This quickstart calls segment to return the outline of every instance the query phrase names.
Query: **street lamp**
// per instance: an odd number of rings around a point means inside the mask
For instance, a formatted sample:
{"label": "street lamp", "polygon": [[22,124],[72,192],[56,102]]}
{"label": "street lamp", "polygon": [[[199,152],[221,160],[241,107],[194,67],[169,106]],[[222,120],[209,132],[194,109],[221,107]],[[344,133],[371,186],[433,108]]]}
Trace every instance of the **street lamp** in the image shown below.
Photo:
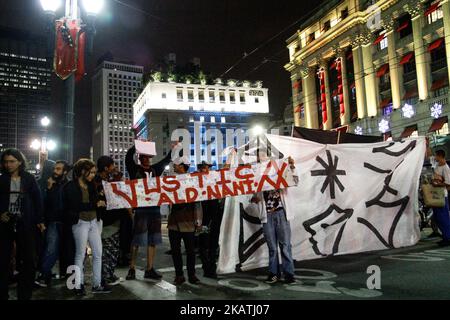
{"label": "street lamp", "polygon": [[78,4],[78,0],[65,0],[65,16],[55,20],[56,11],[60,6],[62,0],[40,0],[41,5],[46,14],[47,18],[48,52],[49,57],[53,56],[56,75],[63,80],[65,89],[65,118],[64,133],[65,159],[72,164],[73,160],[74,130],[74,110],[75,88],[75,78],[80,79],[84,74],[84,67],[85,55],[91,55],[93,48],[93,39],[96,33],[95,26],[95,20],[96,16],[101,10],[105,0],[83,0],[83,7],[87,17],[85,23],[81,20],[80,11]]}
{"label": "street lamp", "polygon": [[43,127],[47,127],[49,126],[51,122],[49,118],[46,116],[41,119],[41,124]]}
{"label": "street lamp", "polygon": [[47,12],[51,13],[55,13],[58,8],[59,8],[61,4],[61,0],[40,0],[41,5],[44,11]]}

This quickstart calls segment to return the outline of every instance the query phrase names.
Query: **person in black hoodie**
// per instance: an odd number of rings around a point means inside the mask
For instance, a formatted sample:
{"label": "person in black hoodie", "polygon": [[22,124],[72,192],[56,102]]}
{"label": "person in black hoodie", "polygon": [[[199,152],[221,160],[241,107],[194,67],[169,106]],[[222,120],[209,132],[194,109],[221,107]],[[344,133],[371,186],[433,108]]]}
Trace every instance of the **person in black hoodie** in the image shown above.
{"label": "person in black hoodie", "polygon": [[31,299],[33,286],[35,275],[35,238],[34,240],[36,225],[42,233],[45,229],[42,214],[42,201],[40,192],[35,177],[26,171],[26,160],[22,153],[16,149],[6,149],[1,156],[2,172],[0,179],[0,299],[5,300],[9,299],[8,288],[8,274],[14,242],[16,242],[16,257],[19,273],[17,290],[18,300],[27,300]]}
{"label": "person in black hoodie", "polygon": [[[135,280],[135,265],[139,246],[147,248],[147,267],[143,278],[159,280],[163,277],[153,269],[153,263],[156,252],[156,245],[162,244],[161,225],[161,218],[160,207],[155,206],[135,209],[135,214],[133,226],[133,234],[131,254],[130,268],[126,280]],[[172,151],[165,158],[156,164],[152,165],[151,160],[152,156],[141,154],[139,156],[140,165],[136,164],[134,158],[136,151],[135,145],[127,151],[125,161],[126,167],[131,179],[138,179],[154,177],[162,175],[167,165],[170,164]]]}
{"label": "person in black hoodie", "polygon": [[80,159],[74,165],[73,171],[74,179],[66,184],[63,191],[64,214],[66,222],[72,225],[72,229],[75,242],[75,263],[80,273],[80,282],[75,284],[75,288],[77,295],[85,295],[83,267],[88,241],[92,250],[93,259],[92,263],[93,267],[92,293],[107,293],[111,292],[110,288],[106,285],[102,285],[101,276],[102,253],[101,232],[101,218],[98,213],[97,208],[106,206],[105,202],[98,199],[98,195],[93,180],[96,173],[96,168],[95,163],[88,159]]}
{"label": "person in black hoodie", "polygon": [[[40,267],[40,275],[35,282],[38,286],[45,287],[50,286],[52,277],[52,269],[56,263],[56,262],[62,255],[61,244],[63,220],[63,187],[68,182],[67,175],[71,168],[67,162],[62,160],[57,160],[54,166],[52,174],[46,181],[45,185],[40,186],[43,197],[44,205],[44,213],[46,228],[45,247]],[[60,275],[65,274],[65,269],[62,269],[63,265],[60,258]]]}

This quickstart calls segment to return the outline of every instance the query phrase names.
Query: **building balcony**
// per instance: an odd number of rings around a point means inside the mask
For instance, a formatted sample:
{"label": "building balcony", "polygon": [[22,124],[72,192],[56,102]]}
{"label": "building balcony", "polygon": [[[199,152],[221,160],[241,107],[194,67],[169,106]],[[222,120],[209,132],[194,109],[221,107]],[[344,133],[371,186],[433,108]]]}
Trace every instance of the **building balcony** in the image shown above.
{"label": "building balcony", "polygon": [[432,34],[437,30],[441,28],[443,28],[443,19],[438,19],[438,20],[430,24],[426,24],[423,28],[422,30],[422,34],[423,36],[427,36]]}
{"label": "building balcony", "polygon": [[448,106],[448,99],[449,99],[448,95],[445,95],[438,97],[431,99],[430,99],[427,101],[429,109],[430,108],[436,104],[441,105],[444,110],[447,110]]}
{"label": "building balcony", "polygon": [[417,75],[416,70],[412,71],[409,72],[403,74],[403,83],[405,84],[414,81],[416,81],[417,77]]}
{"label": "building balcony", "polygon": [[386,82],[384,83],[380,83],[379,86],[379,90],[380,92],[384,92],[389,90],[391,89],[391,85],[390,82]]}
{"label": "building balcony", "polygon": [[443,69],[447,67],[447,63],[446,58],[441,58],[441,59],[434,61],[431,62],[431,71],[434,72]]}

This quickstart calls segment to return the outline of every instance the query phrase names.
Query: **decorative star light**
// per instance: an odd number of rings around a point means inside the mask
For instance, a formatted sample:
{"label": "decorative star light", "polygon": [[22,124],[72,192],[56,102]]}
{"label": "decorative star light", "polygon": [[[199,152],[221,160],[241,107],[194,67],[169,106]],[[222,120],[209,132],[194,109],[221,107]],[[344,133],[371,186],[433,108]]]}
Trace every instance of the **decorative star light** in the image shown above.
{"label": "decorative star light", "polygon": [[380,132],[383,133],[387,133],[385,132],[389,131],[389,123],[386,119],[382,119],[379,123],[378,125],[379,129]]}
{"label": "decorative star light", "polygon": [[442,105],[437,103],[436,103],[430,108],[431,114],[431,116],[436,119],[440,117],[442,113]]}
{"label": "decorative star light", "polygon": [[407,118],[412,118],[414,116],[415,112],[413,106],[409,104],[405,104],[402,108],[402,112],[404,117]]}
{"label": "decorative star light", "polygon": [[354,131],[356,133],[354,134],[361,135],[363,134],[363,130],[362,127],[358,126],[357,126]]}

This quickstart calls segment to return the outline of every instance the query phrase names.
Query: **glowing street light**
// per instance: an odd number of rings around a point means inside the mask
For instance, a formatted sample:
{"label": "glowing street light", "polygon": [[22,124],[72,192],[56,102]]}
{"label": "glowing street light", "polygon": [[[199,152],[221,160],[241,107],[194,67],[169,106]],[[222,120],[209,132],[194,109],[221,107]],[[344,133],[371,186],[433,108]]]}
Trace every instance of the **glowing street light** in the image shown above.
{"label": "glowing street light", "polygon": [[260,135],[264,133],[264,129],[263,127],[259,125],[255,125],[252,129],[252,132],[256,135]]}
{"label": "glowing street light", "polygon": [[41,5],[44,11],[48,12],[55,13],[58,8],[59,8],[61,4],[61,0],[40,0]]}
{"label": "glowing street light", "polygon": [[54,151],[57,147],[57,145],[55,141],[51,140],[49,140],[48,142],[47,140],[46,149],[49,151]]}
{"label": "glowing street light", "polygon": [[31,144],[30,147],[35,150],[39,150],[41,147],[41,143],[38,139],[34,139]]}
{"label": "glowing street light", "polygon": [[83,0],[83,5],[87,13],[92,15],[96,15],[100,12],[103,7],[104,3],[104,0]]}
{"label": "glowing street light", "polygon": [[51,122],[49,118],[46,116],[42,118],[41,121],[40,120],[42,126],[44,127],[48,127],[49,126]]}

